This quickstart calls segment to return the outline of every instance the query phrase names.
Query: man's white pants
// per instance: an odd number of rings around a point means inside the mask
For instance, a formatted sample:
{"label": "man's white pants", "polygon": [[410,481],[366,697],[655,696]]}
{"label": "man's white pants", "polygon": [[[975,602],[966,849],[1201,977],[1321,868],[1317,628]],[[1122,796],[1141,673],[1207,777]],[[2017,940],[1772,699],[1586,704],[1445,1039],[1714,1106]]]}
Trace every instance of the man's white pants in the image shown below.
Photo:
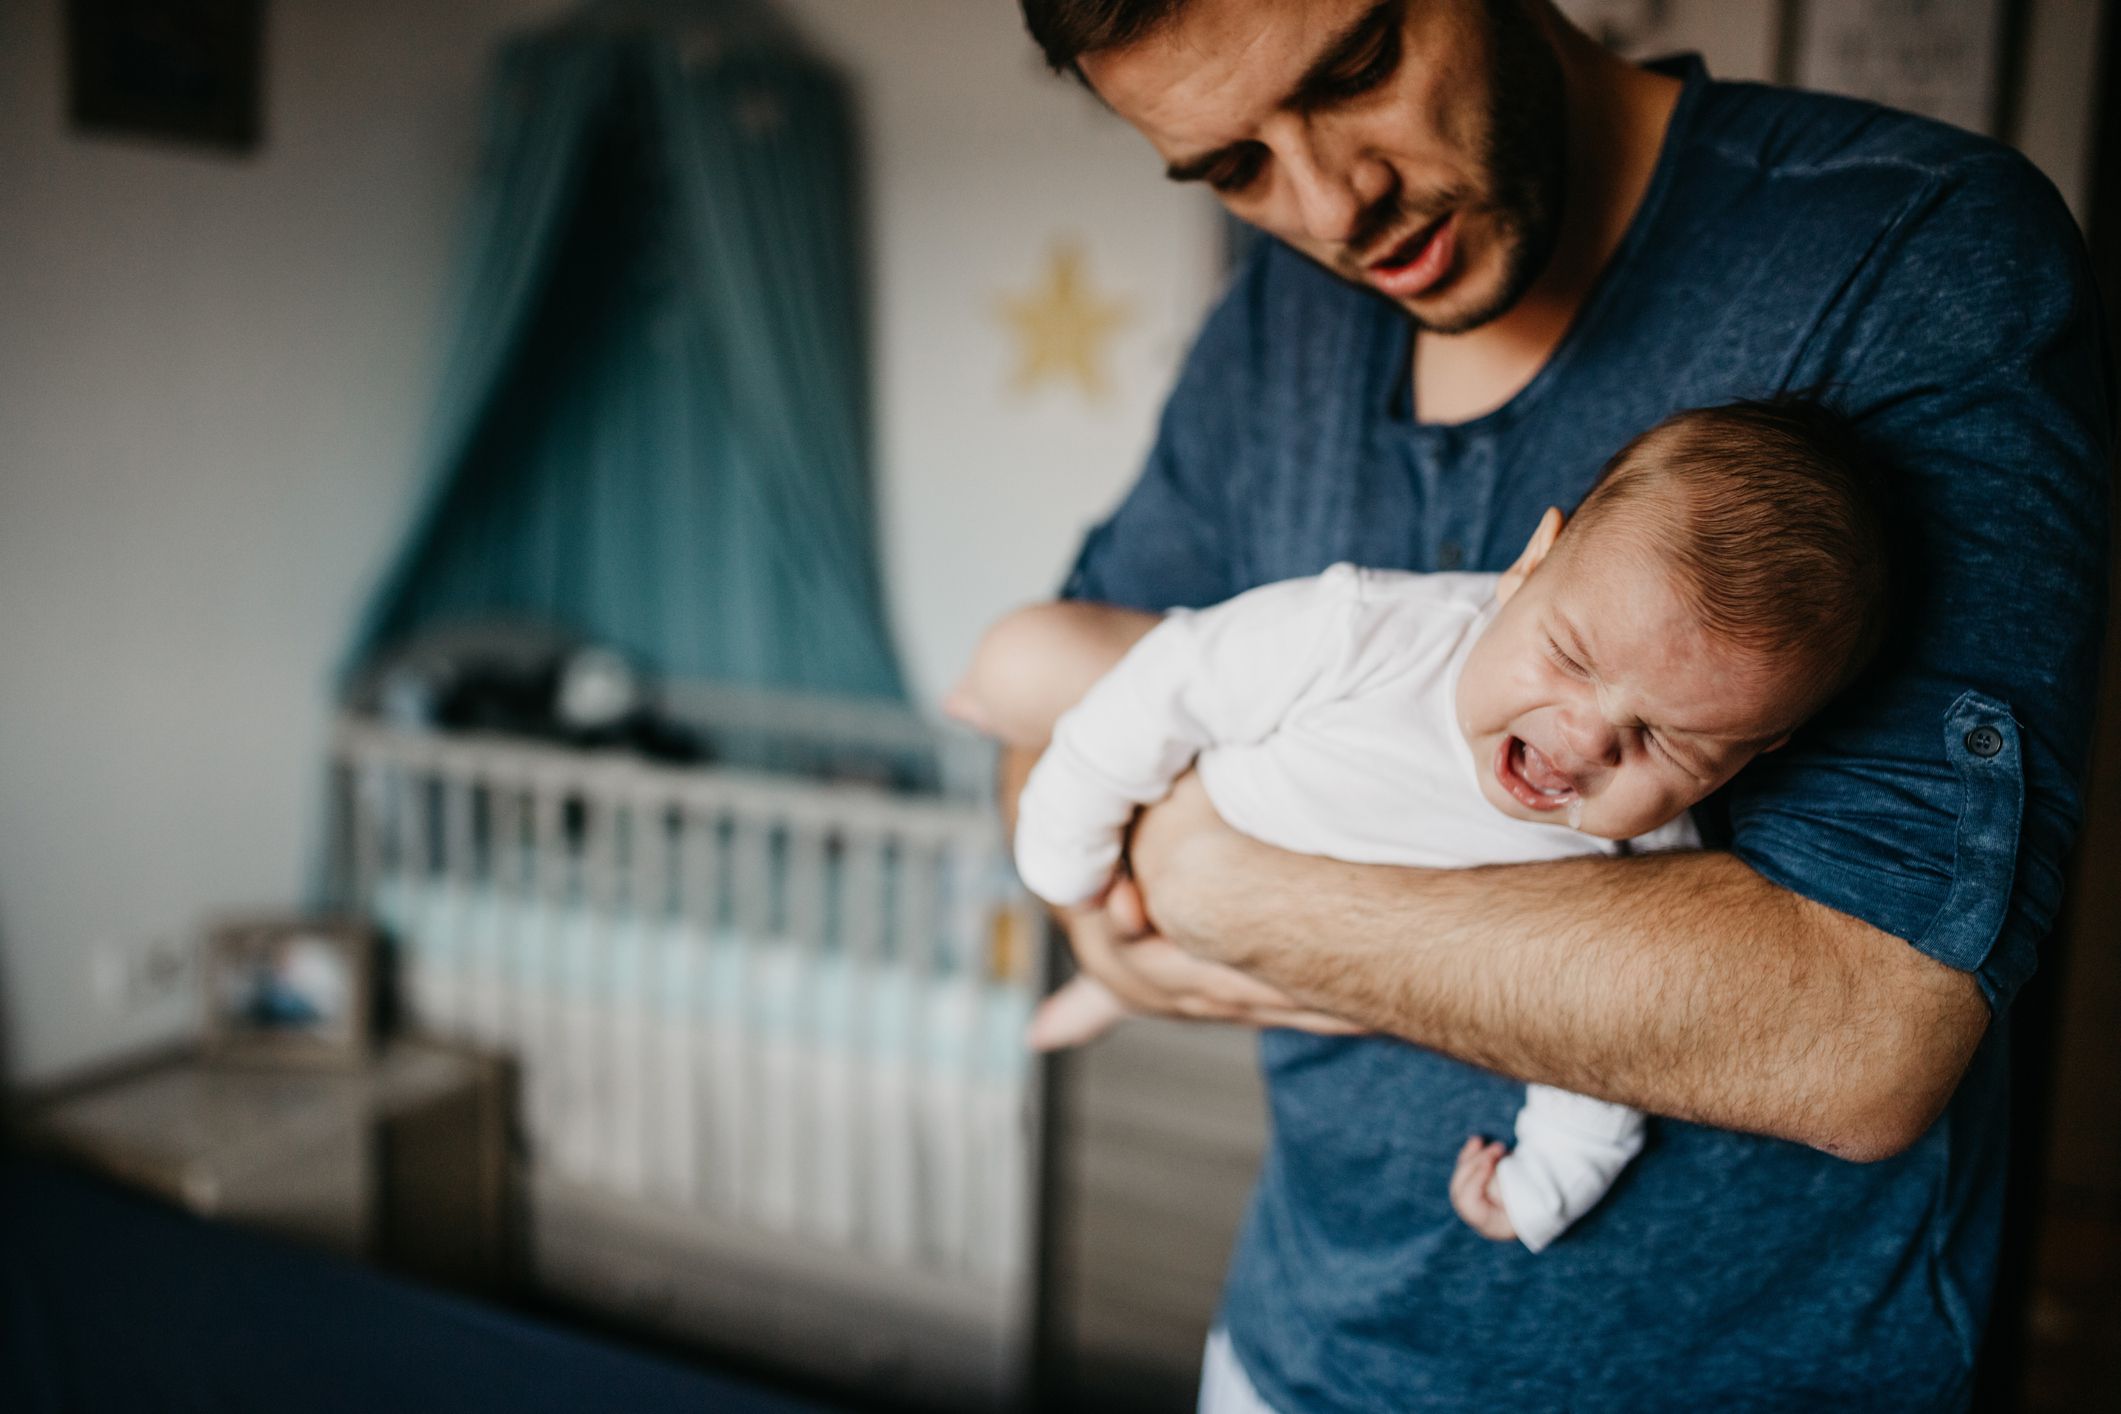
{"label": "man's white pants", "polygon": [[1227,1333],[1218,1326],[1209,1335],[1204,1356],[1196,1414],[1276,1414],[1275,1410],[1260,1397],[1238,1359]]}

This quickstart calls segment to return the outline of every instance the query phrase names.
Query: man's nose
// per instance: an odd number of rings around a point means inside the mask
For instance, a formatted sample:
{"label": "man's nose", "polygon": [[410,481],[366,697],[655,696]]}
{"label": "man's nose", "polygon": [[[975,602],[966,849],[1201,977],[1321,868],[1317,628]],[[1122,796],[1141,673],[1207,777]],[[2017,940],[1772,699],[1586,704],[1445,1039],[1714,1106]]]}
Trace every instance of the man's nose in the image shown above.
{"label": "man's nose", "polygon": [[1373,165],[1339,156],[1320,142],[1307,124],[1291,123],[1283,160],[1296,206],[1296,215],[1306,235],[1323,244],[1345,244],[1361,226],[1364,214],[1384,193],[1390,175],[1370,170]]}

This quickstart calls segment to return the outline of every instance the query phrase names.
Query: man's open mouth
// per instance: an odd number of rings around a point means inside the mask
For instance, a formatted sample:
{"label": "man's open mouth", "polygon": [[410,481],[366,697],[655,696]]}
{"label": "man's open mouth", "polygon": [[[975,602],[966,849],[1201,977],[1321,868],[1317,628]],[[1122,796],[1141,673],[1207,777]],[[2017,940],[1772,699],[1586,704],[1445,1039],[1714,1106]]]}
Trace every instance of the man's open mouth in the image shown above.
{"label": "man's open mouth", "polygon": [[1455,258],[1456,212],[1447,212],[1418,229],[1365,265],[1366,276],[1376,289],[1394,299],[1412,299],[1432,287],[1450,272]]}
{"label": "man's open mouth", "polygon": [[1535,747],[1514,736],[1507,736],[1499,747],[1494,767],[1495,778],[1512,797],[1531,809],[1543,811],[1563,810],[1578,797],[1574,782]]}

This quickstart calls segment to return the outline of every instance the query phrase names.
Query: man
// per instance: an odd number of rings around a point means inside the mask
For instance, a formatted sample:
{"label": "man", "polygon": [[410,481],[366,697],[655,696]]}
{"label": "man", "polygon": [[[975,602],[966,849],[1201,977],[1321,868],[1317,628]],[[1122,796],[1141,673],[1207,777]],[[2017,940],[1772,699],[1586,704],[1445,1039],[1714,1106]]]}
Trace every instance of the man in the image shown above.
{"label": "man", "polygon": [[[1954,1407],[1964,1402],[1989,1298],[2004,1161],[2005,1012],[2054,917],[2078,807],[2102,614],[2110,390],[2081,243],[2053,191],[2017,156],[1957,131],[1843,100],[1713,83],[1690,61],[1647,71],[1615,60],[1539,0],[1022,0],[1033,36],[1149,140],[1175,180],[1202,181],[1267,234],[1189,355],[1141,482],[1087,542],[1066,594],[1151,609],[1202,604],[1343,560],[1408,569],[1500,569],[1545,504],[1572,505],[1614,448],[1676,408],[1808,390],[1844,412],[1895,476],[1912,572],[1895,644],[1872,675],[1724,794],[1728,847],[1695,855],[1428,872],[1286,856],[1223,827],[1195,787],[1144,813],[1133,838],[1134,891],[1067,921],[1079,962],[1139,1010],[1261,1023],[1273,1139],[1228,1283],[1204,1398],[1211,1406],[1340,1411],[1489,1407]],[[1505,1135],[1523,1081],[1560,1085],[1673,1117],[1599,1210],[1538,1257],[1460,1228],[1445,1199],[1454,1150],[1467,1132]],[[1590,773],[1642,745],[1633,723],[1614,719],[1551,772]],[[1329,1035],[1342,1017],[1378,1034]]]}

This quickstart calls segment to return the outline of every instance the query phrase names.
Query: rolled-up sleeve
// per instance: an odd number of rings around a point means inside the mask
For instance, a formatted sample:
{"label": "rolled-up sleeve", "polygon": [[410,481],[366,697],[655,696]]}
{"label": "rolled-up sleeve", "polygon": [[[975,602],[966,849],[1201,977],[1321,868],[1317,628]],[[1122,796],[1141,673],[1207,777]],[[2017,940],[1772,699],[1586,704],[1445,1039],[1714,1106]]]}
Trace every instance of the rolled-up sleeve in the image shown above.
{"label": "rolled-up sleeve", "polygon": [[1761,759],[1728,793],[1734,851],[1769,880],[1899,936],[1935,959],[1974,975],[1993,1009],[2002,1010],[2031,972],[2058,911],[2081,806],[2106,602],[2108,482],[2113,430],[2111,372],[2081,239],[2053,190],[2028,164],[2000,152],[1936,182],[1881,239],[1865,271],[1821,321],[1799,378],[1847,414],[1890,473],[1902,534],[1895,630],[1874,669],[1782,751]]}

